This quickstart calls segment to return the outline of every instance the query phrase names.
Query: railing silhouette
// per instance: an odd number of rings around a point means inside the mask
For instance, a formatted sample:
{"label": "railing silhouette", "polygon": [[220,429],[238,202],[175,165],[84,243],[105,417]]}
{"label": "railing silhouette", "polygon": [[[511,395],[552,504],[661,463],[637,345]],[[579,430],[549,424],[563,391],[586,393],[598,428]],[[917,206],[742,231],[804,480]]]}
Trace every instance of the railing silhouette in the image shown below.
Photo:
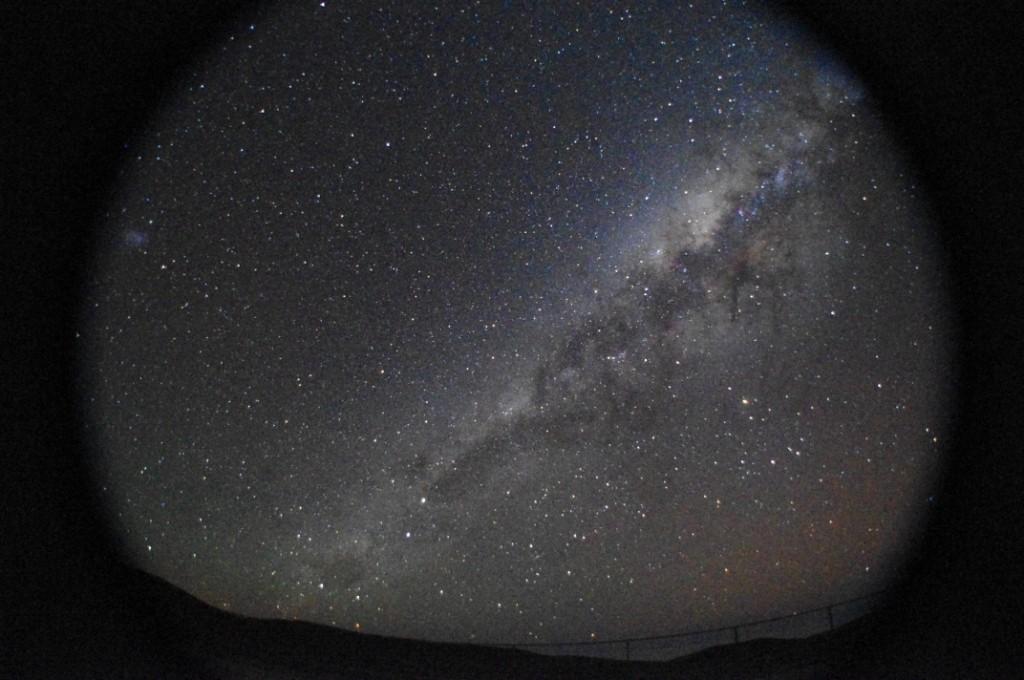
{"label": "railing silhouette", "polygon": [[492,645],[498,647],[520,649],[551,655],[573,655],[630,660],[667,660],[714,646],[738,643],[742,641],[766,637],[787,638],[800,638],[831,630],[866,614],[872,609],[872,603],[877,601],[888,591],[882,590],[859,597],[785,615],[728,626],[656,636],[623,638],[609,640],[593,639],[574,642],[531,642]]}

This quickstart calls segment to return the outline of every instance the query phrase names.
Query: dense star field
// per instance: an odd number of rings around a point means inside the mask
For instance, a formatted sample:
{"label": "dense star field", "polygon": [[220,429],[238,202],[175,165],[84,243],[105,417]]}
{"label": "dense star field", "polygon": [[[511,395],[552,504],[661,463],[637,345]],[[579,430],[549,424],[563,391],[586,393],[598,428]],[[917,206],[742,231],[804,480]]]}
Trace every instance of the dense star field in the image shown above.
{"label": "dense star field", "polygon": [[869,92],[830,53],[780,18],[740,3],[552,3],[527,9],[512,4],[345,3],[329,1],[263,7],[195,63],[138,139],[126,140],[126,164],[111,199],[80,329],[83,393],[102,452],[96,478],[131,561],[219,606],[250,615],[300,618],[370,632],[434,639],[513,642],[639,636],[736,623],[857,596],[884,587],[928,508],[941,453],[948,375],[949,326],[942,272],[919,187],[873,108]]}

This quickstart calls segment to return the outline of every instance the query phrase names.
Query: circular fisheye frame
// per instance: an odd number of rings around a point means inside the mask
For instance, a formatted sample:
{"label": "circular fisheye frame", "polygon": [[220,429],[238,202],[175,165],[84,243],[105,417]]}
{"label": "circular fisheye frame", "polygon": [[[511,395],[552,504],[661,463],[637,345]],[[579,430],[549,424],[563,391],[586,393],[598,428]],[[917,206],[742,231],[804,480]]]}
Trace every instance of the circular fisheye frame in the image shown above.
{"label": "circular fisheye frame", "polygon": [[[100,451],[93,470],[128,561],[221,608],[248,615],[308,620],[353,630],[430,640],[515,643],[621,639],[735,625],[881,592],[897,575],[934,498],[948,398],[951,312],[932,222],[909,165],[885,127],[865,86],[832,53],[786,19],[739,3],[558,3],[532,9],[326,2],[263,6],[185,74],[129,150],[106,216],[82,326],[83,398]],[[830,625],[819,615],[758,634],[807,635]]]}

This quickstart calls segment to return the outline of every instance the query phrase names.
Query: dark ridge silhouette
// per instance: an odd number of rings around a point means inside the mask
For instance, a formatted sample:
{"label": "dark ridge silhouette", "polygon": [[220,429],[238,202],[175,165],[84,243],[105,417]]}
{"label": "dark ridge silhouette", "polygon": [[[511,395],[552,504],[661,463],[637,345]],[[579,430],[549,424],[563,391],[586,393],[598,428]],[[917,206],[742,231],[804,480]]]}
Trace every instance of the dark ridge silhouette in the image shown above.
{"label": "dark ridge silhouette", "polygon": [[[123,567],[116,579],[121,593],[105,616],[115,618],[124,634],[118,668],[110,668],[121,677],[146,677],[159,668],[158,677],[269,678],[516,678],[520,677],[583,678],[862,678],[905,677],[893,659],[869,659],[862,652],[870,645],[876,621],[870,614],[828,632],[801,639],[760,639],[712,648],[666,662],[623,661],[567,656],[547,656],[523,650],[398,639],[351,632],[309,622],[251,618],[217,609],[153,575]],[[160,651],[160,658],[146,653]],[[102,618],[99,612],[90,620]]]}

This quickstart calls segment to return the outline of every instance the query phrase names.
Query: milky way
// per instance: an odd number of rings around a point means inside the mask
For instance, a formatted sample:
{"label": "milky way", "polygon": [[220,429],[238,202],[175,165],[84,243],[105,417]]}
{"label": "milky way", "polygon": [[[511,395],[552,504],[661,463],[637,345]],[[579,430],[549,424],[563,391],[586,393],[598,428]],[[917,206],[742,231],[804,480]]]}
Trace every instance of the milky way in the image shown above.
{"label": "milky way", "polygon": [[359,6],[316,2],[246,18],[173,91],[145,134],[126,143],[126,163],[104,224],[104,244],[82,321],[83,387],[104,452],[95,469],[128,559],[219,606],[251,615],[301,618],[365,631],[442,640],[514,641],[625,637],[737,623],[860,595],[885,587],[929,505],[940,453],[947,385],[948,315],[928,216],[911,173],[873,108],[869,93],[831,54],[779,18],[731,3],[633,9],[595,3],[550,8]]}

